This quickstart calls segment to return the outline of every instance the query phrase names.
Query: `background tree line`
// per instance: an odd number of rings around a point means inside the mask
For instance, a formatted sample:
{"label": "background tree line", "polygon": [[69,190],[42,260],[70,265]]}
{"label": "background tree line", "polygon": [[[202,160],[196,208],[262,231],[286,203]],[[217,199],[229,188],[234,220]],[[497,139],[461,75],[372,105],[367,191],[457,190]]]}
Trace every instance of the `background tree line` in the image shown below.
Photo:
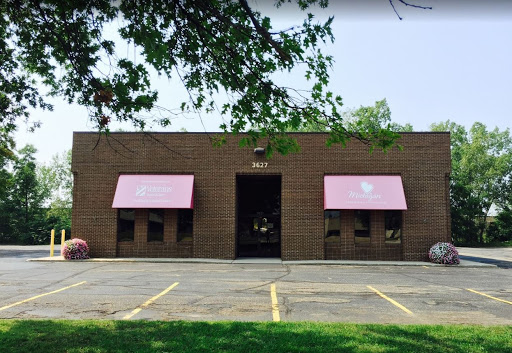
{"label": "background tree line", "polygon": [[[448,120],[448,121],[430,125],[432,131],[451,131],[451,143],[452,171],[450,181],[450,193],[452,228],[452,238],[456,245],[468,245],[512,241],[512,141],[509,129],[500,131],[497,127],[490,131],[483,123],[475,122],[469,130],[462,126]],[[491,209],[495,215],[493,223],[488,221]]]}
{"label": "background tree line", "polygon": [[71,151],[54,156],[48,165],[41,165],[36,162],[35,157],[36,149],[31,145],[27,145],[13,154],[0,156],[0,243],[9,244],[40,244],[49,242],[51,228],[58,230],[65,229],[68,238],[70,234],[71,226],[72,185],[71,160]]}

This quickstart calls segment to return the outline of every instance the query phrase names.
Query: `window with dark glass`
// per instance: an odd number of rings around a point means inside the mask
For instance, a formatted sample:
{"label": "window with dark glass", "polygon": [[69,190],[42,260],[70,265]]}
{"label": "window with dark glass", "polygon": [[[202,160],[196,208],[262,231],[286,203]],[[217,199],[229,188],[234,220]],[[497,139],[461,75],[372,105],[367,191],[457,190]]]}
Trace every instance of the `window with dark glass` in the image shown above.
{"label": "window with dark glass", "polygon": [[355,222],[354,226],[355,232],[355,243],[370,243],[370,210],[354,210]]}
{"label": "window with dark glass", "polygon": [[135,216],[135,209],[119,209],[118,214],[118,229],[117,236],[118,242],[123,242],[134,241]]}
{"label": "window with dark glass", "polygon": [[325,210],[324,213],[324,241],[329,243],[334,242],[340,242],[341,237],[340,216],[340,211],[335,211]]}
{"label": "window with dark glass", "polygon": [[178,212],[177,242],[186,241],[192,241],[193,231],[193,209],[179,209]]}
{"label": "window with dark glass", "polygon": [[148,242],[163,241],[164,227],[164,209],[148,209],[148,233],[147,231],[148,238]]}
{"label": "window with dark glass", "polygon": [[389,211],[385,211],[385,243],[400,243],[401,241],[402,216],[402,211],[394,210]]}

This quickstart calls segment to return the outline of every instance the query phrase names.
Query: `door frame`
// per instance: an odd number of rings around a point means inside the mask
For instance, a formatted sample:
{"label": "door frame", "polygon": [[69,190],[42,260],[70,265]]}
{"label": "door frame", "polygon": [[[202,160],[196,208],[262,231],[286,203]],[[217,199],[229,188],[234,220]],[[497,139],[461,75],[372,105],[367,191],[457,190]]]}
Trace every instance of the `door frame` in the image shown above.
{"label": "door frame", "polygon": [[[282,216],[281,212],[282,206],[282,182],[283,178],[281,173],[264,173],[266,174],[258,173],[236,173],[235,176],[235,233],[234,235],[235,239],[234,243],[235,247],[234,250],[235,258],[239,258],[239,218],[240,214],[239,209],[239,198],[240,194],[239,185],[239,178],[243,178],[260,177],[262,178],[269,177],[279,178],[280,199],[279,210],[279,254],[281,254],[277,258],[281,258],[282,254]],[[259,258],[257,256],[253,258]]]}

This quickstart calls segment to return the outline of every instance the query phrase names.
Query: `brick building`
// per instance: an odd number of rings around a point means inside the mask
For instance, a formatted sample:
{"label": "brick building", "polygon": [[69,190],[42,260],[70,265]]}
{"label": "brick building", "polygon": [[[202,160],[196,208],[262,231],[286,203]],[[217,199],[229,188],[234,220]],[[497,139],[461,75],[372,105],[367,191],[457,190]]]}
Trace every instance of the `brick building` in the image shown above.
{"label": "brick building", "polygon": [[380,151],[368,152],[368,147],[354,140],[346,146],[325,147],[326,135],[319,133],[295,134],[303,152],[286,156],[276,155],[269,160],[252,148],[239,148],[237,138],[229,139],[224,147],[212,147],[209,133],[113,133],[108,137],[78,132],[74,135],[72,163],[74,177],[72,235],[87,240],[92,257],[183,257],[233,259],[239,257],[279,257],[286,260],[341,259],[384,260],[426,260],[428,249],[437,241],[450,241],[449,194],[450,152],[450,137],[448,133],[404,133],[399,141],[404,148],[402,152],[395,148],[387,153]]}

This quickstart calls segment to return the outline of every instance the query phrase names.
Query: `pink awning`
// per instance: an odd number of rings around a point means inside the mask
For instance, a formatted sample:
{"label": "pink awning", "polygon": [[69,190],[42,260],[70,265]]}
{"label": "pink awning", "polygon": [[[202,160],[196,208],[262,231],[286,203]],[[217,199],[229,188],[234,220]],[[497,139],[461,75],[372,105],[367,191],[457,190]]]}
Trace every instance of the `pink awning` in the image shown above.
{"label": "pink awning", "polygon": [[356,209],[379,210],[407,210],[406,202],[402,182],[401,176],[376,176],[372,175],[364,176],[359,175],[357,176],[352,175],[334,176],[329,175],[324,177],[324,209]]}
{"label": "pink awning", "polygon": [[193,189],[194,175],[120,175],[118,181],[113,203],[112,208],[168,208],[193,209]]}

